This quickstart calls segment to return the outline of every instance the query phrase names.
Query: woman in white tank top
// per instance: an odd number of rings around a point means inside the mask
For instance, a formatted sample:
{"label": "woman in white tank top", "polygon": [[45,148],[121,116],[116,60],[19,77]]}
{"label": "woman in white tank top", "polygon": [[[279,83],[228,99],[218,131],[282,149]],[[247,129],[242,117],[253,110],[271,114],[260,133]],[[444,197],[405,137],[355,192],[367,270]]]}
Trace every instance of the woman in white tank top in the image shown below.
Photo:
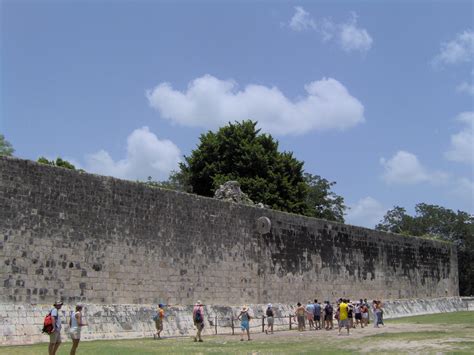
{"label": "woman in white tank top", "polygon": [[69,330],[71,338],[73,343],[70,354],[75,355],[80,340],[81,334],[81,327],[86,325],[82,320],[82,314],[81,312],[83,308],[81,304],[76,306],[76,310],[75,312],[71,312],[70,323],[70,330]]}

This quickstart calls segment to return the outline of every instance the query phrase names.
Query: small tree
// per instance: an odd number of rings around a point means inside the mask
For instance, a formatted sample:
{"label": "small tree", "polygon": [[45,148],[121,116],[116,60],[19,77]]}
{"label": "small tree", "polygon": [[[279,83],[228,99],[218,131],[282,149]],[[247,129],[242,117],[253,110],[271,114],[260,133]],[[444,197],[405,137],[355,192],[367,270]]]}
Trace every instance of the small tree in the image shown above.
{"label": "small tree", "polygon": [[5,138],[3,134],[0,134],[0,156],[12,156],[15,150],[14,149],[10,142],[8,142]]}

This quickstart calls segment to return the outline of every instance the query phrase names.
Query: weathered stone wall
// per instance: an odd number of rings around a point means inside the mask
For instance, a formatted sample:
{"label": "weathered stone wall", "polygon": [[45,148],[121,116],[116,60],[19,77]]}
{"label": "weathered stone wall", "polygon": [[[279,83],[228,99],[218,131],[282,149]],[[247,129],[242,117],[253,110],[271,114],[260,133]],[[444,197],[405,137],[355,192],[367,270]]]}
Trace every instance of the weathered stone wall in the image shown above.
{"label": "weathered stone wall", "polygon": [[[345,296],[355,299],[362,297],[387,299],[418,297],[458,296],[457,254],[451,245],[424,239],[406,237],[264,209],[239,205],[177,192],[150,188],[138,183],[46,166],[29,161],[0,157],[0,276],[3,282],[0,292],[0,302],[16,304],[52,303],[54,299],[61,297],[68,303],[82,302],[98,304],[141,304],[148,303],[191,304],[199,299],[208,304],[230,304],[278,302],[291,303],[315,298],[328,299]],[[272,223],[270,233],[259,235],[255,221],[262,216],[268,217]]]}

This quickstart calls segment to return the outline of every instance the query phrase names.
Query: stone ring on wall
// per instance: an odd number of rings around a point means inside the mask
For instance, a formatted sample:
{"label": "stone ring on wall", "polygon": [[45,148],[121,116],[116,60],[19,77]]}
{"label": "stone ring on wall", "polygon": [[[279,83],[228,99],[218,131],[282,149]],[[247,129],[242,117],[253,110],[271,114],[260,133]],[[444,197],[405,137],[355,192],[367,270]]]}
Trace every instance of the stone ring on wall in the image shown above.
{"label": "stone ring on wall", "polygon": [[267,217],[259,217],[257,220],[257,231],[261,234],[266,234],[270,232],[271,228],[271,222],[269,218]]}

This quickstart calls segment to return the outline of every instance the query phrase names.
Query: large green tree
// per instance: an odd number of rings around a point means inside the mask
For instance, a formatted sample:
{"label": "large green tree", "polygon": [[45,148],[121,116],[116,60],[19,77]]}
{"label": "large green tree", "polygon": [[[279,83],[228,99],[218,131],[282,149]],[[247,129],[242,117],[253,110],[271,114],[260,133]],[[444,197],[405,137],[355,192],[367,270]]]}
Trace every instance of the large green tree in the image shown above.
{"label": "large green tree", "polygon": [[12,156],[13,152],[14,154],[14,149],[10,142],[8,142],[5,138],[3,134],[0,134],[0,156]]}
{"label": "large green tree", "polygon": [[197,148],[180,165],[180,177],[188,182],[182,185],[189,185],[193,193],[206,196],[212,196],[217,188],[226,181],[235,180],[239,182],[243,191],[255,202],[261,202],[274,209],[296,213],[305,214],[308,210],[306,199],[308,188],[303,173],[303,163],[294,158],[292,152],[278,152],[278,142],[270,135],[261,133],[256,127],[257,123],[249,120],[240,122],[230,123],[215,132],[210,131],[200,136],[200,142]]}
{"label": "large green tree", "polygon": [[421,203],[416,205],[415,210],[415,216],[411,216],[407,214],[404,208],[397,206],[387,212],[383,219],[376,227],[376,229],[386,231],[402,234],[416,236],[426,236],[438,239],[452,242],[457,247],[458,253],[459,277],[460,295],[470,295],[474,294],[474,217],[466,212],[460,211],[455,212],[452,210],[440,206]]}

